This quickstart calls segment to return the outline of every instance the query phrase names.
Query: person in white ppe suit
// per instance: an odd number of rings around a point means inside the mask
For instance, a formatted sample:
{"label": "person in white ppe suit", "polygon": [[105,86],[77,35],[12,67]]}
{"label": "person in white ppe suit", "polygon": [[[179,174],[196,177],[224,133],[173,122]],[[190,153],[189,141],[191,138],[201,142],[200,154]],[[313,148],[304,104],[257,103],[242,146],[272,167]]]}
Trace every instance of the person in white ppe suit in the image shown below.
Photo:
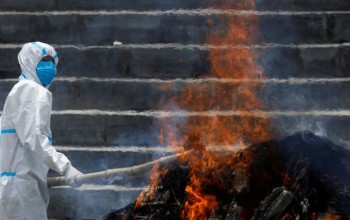
{"label": "person in white ppe suit", "polygon": [[54,48],[47,44],[41,42],[25,43],[18,55],[18,59],[22,73],[17,84],[13,87],[6,100],[0,122],[0,219],[5,220],[10,219],[43,220],[47,219],[47,209],[49,198],[47,183],[47,176],[49,168],[52,169],[65,176],[66,181],[70,186],[75,186],[75,177],[82,174],[73,167],[71,163],[65,155],[56,151],[52,144],[52,138],[50,126],[50,120],[52,104],[52,95],[48,88],[56,74],[56,68],[58,61],[58,57]]}

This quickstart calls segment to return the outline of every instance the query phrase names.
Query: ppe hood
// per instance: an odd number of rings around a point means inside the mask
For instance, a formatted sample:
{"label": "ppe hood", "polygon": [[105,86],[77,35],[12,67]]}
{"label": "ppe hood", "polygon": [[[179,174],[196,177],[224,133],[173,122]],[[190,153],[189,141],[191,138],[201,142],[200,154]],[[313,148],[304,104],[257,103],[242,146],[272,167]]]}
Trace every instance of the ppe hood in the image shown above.
{"label": "ppe hood", "polygon": [[36,82],[41,85],[43,85],[42,84],[36,72],[36,69],[38,64],[44,56],[49,56],[53,57],[55,61],[55,65],[57,66],[58,61],[58,57],[56,52],[54,48],[51,46],[45,43],[39,42],[32,42],[24,44],[21,50],[18,55],[18,60],[21,68],[22,74],[25,78]]}

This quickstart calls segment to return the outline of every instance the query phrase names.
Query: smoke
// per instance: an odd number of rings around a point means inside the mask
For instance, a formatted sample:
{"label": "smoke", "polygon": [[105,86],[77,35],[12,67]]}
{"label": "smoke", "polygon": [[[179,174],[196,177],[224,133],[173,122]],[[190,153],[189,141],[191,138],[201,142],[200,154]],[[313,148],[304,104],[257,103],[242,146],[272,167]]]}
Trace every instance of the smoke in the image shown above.
{"label": "smoke", "polygon": [[126,204],[136,199],[139,194],[143,189],[139,187],[130,187],[114,186],[84,185],[76,189],[73,189],[69,187],[58,187],[50,189],[51,200],[51,204],[60,205],[59,209],[51,205],[48,207],[49,218],[52,217],[62,216],[62,213],[55,213],[59,210],[65,210],[64,216],[70,216],[70,219],[96,219],[114,210],[121,208]]}
{"label": "smoke", "polygon": [[[283,112],[283,115],[270,115],[274,131],[281,137],[287,136],[297,132],[308,130],[320,136],[326,137],[336,143],[345,144],[350,140],[349,135],[341,130],[348,130],[348,125],[340,120],[348,121],[346,112],[349,108],[348,101],[350,93],[347,88],[350,78],[346,77],[347,68],[343,63],[347,44],[329,44],[332,40],[325,30],[333,31],[326,12],[314,11],[308,15],[302,11],[286,13],[281,13],[277,15],[262,14],[259,18],[260,28],[263,42],[277,45],[264,48],[257,48],[259,64],[263,71],[266,80],[258,95],[264,104],[264,111],[271,112]],[[273,4],[269,6],[261,1],[257,1],[257,10],[264,10],[274,6],[293,7],[283,4]]]}

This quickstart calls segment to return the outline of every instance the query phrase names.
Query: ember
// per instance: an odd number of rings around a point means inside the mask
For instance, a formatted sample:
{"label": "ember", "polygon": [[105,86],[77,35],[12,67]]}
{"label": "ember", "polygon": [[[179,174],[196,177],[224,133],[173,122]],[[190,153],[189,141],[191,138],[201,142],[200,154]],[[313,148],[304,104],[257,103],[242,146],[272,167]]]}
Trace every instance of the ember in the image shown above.
{"label": "ember", "polygon": [[[233,154],[228,151],[211,153],[215,161],[228,159],[230,166],[226,167],[225,172],[217,172],[215,168],[203,166],[202,171],[194,175],[202,175],[202,179],[209,180],[202,183],[199,191],[203,194],[194,202],[203,202],[199,199],[205,194],[207,201],[214,201],[218,205],[211,209],[202,210],[195,214],[200,219],[221,219],[225,220],[234,219],[350,219],[350,192],[349,188],[350,178],[350,152],[341,147],[336,145],[309,132],[295,134],[280,141],[273,140],[254,144],[246,149]],[[191,181],[191,165],[193,157],[206,157],[206,152],[194,152],[185,159],[186,165],[178,162],[166,167],[168,172],[159,176],[160,180],[154,191],[154,196],[143,200],[138,207],[134,203],[125,208],[110,214],[104,218],[109,220],[116,219],[181,219],[187,203],[189,202],[188,186]],[[236,165],[241,163],[247,163],[244,168]],[[247,162],[247,157],[253,157],[252,162]],[[284,181],[287,175],[289,181]]]}

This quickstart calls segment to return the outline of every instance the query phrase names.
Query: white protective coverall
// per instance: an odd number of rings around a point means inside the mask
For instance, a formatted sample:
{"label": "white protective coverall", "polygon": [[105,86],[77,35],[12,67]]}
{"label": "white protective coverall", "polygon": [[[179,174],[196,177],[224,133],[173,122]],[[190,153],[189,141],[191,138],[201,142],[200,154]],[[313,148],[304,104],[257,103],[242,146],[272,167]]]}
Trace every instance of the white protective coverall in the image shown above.
{"label": "white protective coverall", "polygon": [[44,56],[48,55],[54,58],[56,66],[58,62],[57,54],[54,48],[47,44],[39,42],[25,44],[19,54],[18,57],[22,72],[21,80],[13,87],[6,100],[0,122],[1,133],[0,138],[0,220],[15,219],[40,220],[47,220],[47,209],[49,198],[47,183],[47,175],[50,168],[65,176],[68,183],[72,185],[75,176],[81,173],[75,169],[65,155],[56,151],[52,144],[52,139],[50,125],[50,119],[52,104],[52,94],[47,88],[43,87],[36,73],[36,66]]}

